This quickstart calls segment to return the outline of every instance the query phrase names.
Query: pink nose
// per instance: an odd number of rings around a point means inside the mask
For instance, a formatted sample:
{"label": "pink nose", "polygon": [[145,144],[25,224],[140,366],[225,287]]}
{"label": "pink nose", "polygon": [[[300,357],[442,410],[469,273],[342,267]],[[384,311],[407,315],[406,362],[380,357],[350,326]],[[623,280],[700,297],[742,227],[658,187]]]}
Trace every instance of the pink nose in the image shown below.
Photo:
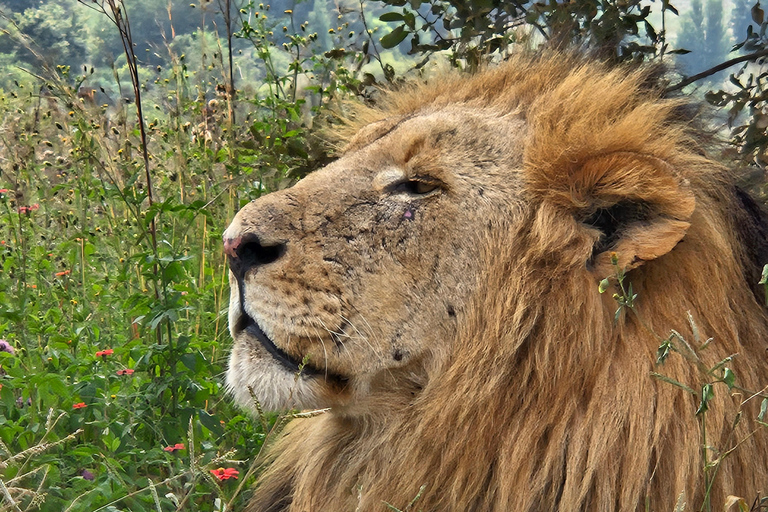
{"label": "pink nose", "polygon": [[229,257],[234,258],[238,258],[237,249],[242,241],[242,237],[232,238],[223,237],[223,243],[225,252]]}

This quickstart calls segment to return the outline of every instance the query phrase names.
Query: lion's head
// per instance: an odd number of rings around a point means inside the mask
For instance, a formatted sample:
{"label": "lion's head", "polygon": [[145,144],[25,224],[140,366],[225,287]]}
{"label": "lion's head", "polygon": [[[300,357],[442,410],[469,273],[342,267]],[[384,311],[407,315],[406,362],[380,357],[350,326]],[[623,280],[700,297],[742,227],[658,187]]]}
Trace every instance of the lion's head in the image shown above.
{"label": "lion's head", "polygon": [[[715,339],[701,359],[704,366],[739,352],[741,360],[732,364],[744,387],[759,391],[768,381],[764,359],[766,316],[748,284],[768,248],[764,239],[745,249],[747,232],[765,234],[763,221],[749,199],[728,185],[723,169],[703,156],[686,121],[678,118],[681,102],[662,99],[644,71],[617,70],[569,56],[523,57],[471,77],[446,76],[435,82],[392,93],[378,110],[359,108],[350,124],[355,128],[340,159],[289,188],[245,205],[223,235],[231,267],[230,329],[235,341],[226,382],[240,404],[248,407],[255,397],[266,409],[332,408],[328,415],[294,422],[254,499],[254,510],[379,510],[383,500],[402,507],[423,488],[418,508],[428,510],[636,509],[647,499],[669,509],[682,491],[692,500],[702,496],[695,398],[650,377],[653,370],[689,386],[700,383],[697,366],[680,357],[659,370],[654,363],[659,342],[673,327],[692,339],[700,330]],[[740,434],[753,455],[723,467],[722,487],[714,486],[711,494],[758,492],[768,484],[766,440],[747,436],[747,419],[730,435],[728,412],[709,424],[726,451]],[[639,296],[635,312],[615,318],[616,300],[596,292],[599,280],[623,270]],[[727,391],[712,400],[728,411],[736,411]],[[690,311],[698,330],[685,323],[685,311]],[[747,471],[740,464],[760,460]]]}
{"label": "lion's head", "polygon": [[[522,122],[518,119],[495,120],[476,108],[456,107],[374,123],[352,142],[359,147],[321,171],[311,174],[289,190],[275,193],[245,206],[225,233],[232,263],[230,325],[236,342],[228,379],[240,402],[251,403],[250,388],[266,408],[357,407],[371,394],[402,387],[419,388],[426,384],[428,369],[447,356],[457,329],[457,317],[477,287],[479,248],[495,223],[520,215],[521,176],[508,170],[522,167]],[[301,377],[295,379],[303,362]]]}

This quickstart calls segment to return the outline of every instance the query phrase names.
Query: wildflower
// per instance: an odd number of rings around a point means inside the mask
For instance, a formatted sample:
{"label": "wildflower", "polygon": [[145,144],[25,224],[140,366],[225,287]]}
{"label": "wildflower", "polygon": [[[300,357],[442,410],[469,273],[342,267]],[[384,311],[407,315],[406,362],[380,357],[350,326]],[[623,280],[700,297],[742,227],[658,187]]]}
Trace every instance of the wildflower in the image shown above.
{"label": "wildflower", "polygon": [[14,354],[15,350],[14,349],[6,340],[2,339],[0,339],[0,352],[6,352],[10,354]]}
{"label": "wildflower", "polygon": [[83,469],[80,473],[83,479],[87,480],[92,481],[95,479],[95,475],[87,469]]}
{"label": "wildflower", "polygon": [[39,205],[40,204],[36,203],[30,206],[19,206],[18,209],[18,213],[21,214],[27,214],[31,213],[31,212],[39,209]]}
{"label": "wildflower", "polygon": [[129,368],[125,369],[119,370],[115,373],[120,376],[125,375],[132,375],[134,372],[134,370]]}
{"label": "wildflower", "polygon": [[219,468],[214,470],[210,470],[213,475],[220,480],[226,480],[232,478],[238,479],[239,471],[233,468]]}
{"label": "wildflower", "polygon": [[68,269],[68,270],[57,272],[55,274],[56,277],[61,277],[67,275],[69,275],[71,272],[72,271]]}
{"label": "wildflower", "polygon": [[0,194],[8,193],[9,191],[9,189],[2,188],[4,189],[0,189]]}
{"label": "wildflower", "polygon": [[86,404],[83,402],[78,402],[80,403],[76,403],[71,406],[75,409],[81,409],[86,407]]}
{"label": "wildflower", "polygon": [[114,351],[113,349],[107,349],[105,350],[96,352],[95,356],[96,355],[98,357],[102,357],[107,358],[105,357],[111,355],[115,352]]}
{"label": "wildflower", "polygon": [[185,449],[185,445],[181,443],[177,443],[177,444],[163,448],[164,451],[172,453],[172,452]]}

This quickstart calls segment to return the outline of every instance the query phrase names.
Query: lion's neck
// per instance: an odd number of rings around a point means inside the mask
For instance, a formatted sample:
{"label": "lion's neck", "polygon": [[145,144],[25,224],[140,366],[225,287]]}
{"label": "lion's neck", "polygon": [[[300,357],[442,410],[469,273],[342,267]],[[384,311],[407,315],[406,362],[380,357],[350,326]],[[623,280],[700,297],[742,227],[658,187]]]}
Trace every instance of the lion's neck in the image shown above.
{"label": "lion's neck", "polygon": [[[682,490],[690,500],[698,497],[701,466],[694,396],[649,377],[653,370],[692,387],[699,383],[697,369],[682,357],[670,358],[661,369],[655,365],[657,334],[667,334],[673,327],[691,340],[693,335],[681,310],[708,311],[712,317],[696,319],[701,330],[717,340],[705,357],[717,361],[735,352],[756,353],[757,348],[741,344],[765,338],[765,326],[738,325],[728,321],[728,297],[748,292],[731,283],[719,283],[711,289],[691,289],[689,304],[668,304],[665,297],[649,297],[638,308],[646,324],[630,313],[614,324],[616,305],[608,294],[589,293],[596,283],[576,277],[532,284],[523,273],[508,275],[515,290],[487,296],[489,306],[463,318],[452,356],[419,391],[376,393],[357,413],[338,411],[312,419],[295,421],[279,446],[277,459],[262,480],[252,510],[381,510],[384,501],[402,510],[419,495],[415,508],[425,510],[525,511],[567,509],[635,510],[650,493],[665,504],[674,502]],[[633,283],[642,298],[644,288],[659,289],[659,280],[678,287],[665,275],[635,274]],[[728,415],[709,417],[711,432],[729,432]],[[763,384],[746,368],[735,368],[746,386],[758,389]],[[728,409],[729,397],[719,394],[711,406]],[[733,454],[729,471],[739,474],[740,454]],[[741,485],[754,485],[758,476],[743,475]],[[556,300],[545,300],[554,287],[563,296]],[[653,403],[637,404],[637,397],[655,396]],[[500,309],[515,314],[503,319],[492,313]],[[273,503],[284,503],[284,508],[268,508]],[[768,450],[764,443],[753,449]]]}

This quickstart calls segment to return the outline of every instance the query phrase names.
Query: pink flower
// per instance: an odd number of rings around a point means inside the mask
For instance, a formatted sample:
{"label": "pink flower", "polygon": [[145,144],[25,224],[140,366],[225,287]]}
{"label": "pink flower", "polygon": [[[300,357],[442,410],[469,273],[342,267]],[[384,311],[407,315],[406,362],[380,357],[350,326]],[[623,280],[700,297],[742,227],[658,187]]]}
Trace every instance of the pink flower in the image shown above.
{"label": "pink flower", "polygon": [[14,354],[15,351],[13,347],[6,341],[2,339],[0,339],[0,352],[6,352],[10,354]]}
{"label": "pink flower", "polygon": [[164,451],[171,452],[171,453],[178,450],[182,450],[185,449],[185,445],[180,443],[177,443],[177,444],[163,448]]}
{"label": "pink flower", "polygon": [[31,213],[31,212],[39,209],[39,205],[40,204],[36,203],[30,206],[19,206],[18,209],[19,214],[27,214]]}
{"label": "pink flower", "polygon": [[232,478],[238,479],[239,471],[233,468],[219,468],[214,470],[210,470],[213,475],[220,480],[226,480]]}
{"label": "pink flower", "polygon": [[119,370],[115,373],[120,376],[125,375],[132,375],[134,372],[134,370],[129,368],[125,369]]}

